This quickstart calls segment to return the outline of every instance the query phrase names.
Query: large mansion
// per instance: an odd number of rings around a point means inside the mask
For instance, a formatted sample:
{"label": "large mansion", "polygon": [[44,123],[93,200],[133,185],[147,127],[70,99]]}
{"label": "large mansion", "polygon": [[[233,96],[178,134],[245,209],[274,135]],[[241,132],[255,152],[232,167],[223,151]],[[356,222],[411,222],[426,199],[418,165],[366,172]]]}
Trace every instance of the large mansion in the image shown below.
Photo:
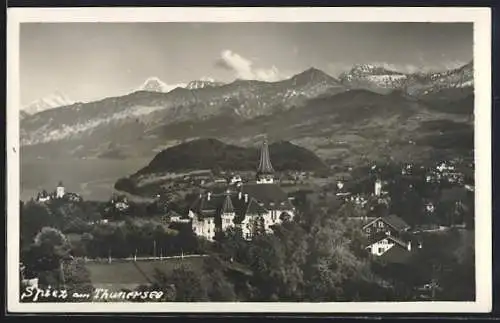
{"label": "large mansion", "polygon": [[221,193],[208,191],[198,197],[189,209],[188,216],[191,220],[193,230],[197,235],[202,236],[209,240],[213,240],[215,233],[224,231],[231,227],[240,228],[244,238],[249,239],[258,232],[272,232],[271,227],[287,219],[292,219],[295,213],[295,209],[288,196],[275,181],[273,168],[270,159],[267,141],[265,139],[262,145],[259,164],[257,170],[255,182],[241,184],[234,189],[228,189]]}

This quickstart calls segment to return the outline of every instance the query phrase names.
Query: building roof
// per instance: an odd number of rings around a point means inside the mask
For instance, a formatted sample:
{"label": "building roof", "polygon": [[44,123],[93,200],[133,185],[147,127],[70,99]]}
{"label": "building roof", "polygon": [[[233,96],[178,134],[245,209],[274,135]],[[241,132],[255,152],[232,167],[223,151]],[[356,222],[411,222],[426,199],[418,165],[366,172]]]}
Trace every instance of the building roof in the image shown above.
{"label": "building roof", "polygon": [[399,247],[407,248],[407,243],[399,238],[396,237],[391,235],[388,235],[384,232],[380,232],[369,237],[368,242],[368,246],[369,246],[382,240],[387,239],[395,243],[395,244],[401,246]]}
{"label": "building roof", "polygon": [[276,184],[242,184],[242,190],[243,194],[247,194],[251,197],[255,198],[264,208],[269,209],[285,210],[293,208],[293,206],[290,202],[286,193]]}
{"label": "building roof", "polygon": [[236,223],[240,222],[244,219],[245,215],[259,215],[268,212],[264,207],[260,206],[255,198],[249,197],[246,201],[243,194],[234,193],[216,194],[211,193],[209,201],[207,193],[198,198],[189,209],[194,212],[201,218],[205,218],[209,217],[218,218],[221,213],[228,210],[232,210],[236,215],[235,220]]}
{"label": "building roof", "polygon": [[378,220],[381,220],[398,231],[404,231],[411,227],[402,219],[399,217],[395,215],[392,214],[387,216],[381,217],[379,217],[368,223],[362,228],[364,228],[370,225],[374,222]]}
{"label": "building roof", "polygon": [[407,229],[410,227],[404,220],[397,216],[393,214],[381,218],[386,222],[386,223],[390,225],[394,228],[399,231],[402,231]]}

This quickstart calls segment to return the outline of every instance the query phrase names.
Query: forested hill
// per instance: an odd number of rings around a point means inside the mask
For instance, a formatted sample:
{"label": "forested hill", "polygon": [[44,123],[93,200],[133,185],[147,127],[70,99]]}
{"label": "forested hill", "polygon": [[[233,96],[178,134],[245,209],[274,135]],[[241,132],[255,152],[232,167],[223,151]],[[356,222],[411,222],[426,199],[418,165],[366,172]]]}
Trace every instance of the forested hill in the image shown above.
{"label": "forested hill", "polygon": [[[215,139],[198,139],[169,148],[158,153],[148,165],[142,169],[138,171],[137,175],[167,172],[177,172],[189,170],[204,169],[237,170],[252,170],[256,169],[259,159],[260,151],[258,147],[241,147],[227,144]],[[286,141],[271,143],[269,147],[271,160],[275,170],[279,171],[288,170],[311,171],[324,169],[326,166],[323,161],[312,152],[304,148],[295,145]]]}

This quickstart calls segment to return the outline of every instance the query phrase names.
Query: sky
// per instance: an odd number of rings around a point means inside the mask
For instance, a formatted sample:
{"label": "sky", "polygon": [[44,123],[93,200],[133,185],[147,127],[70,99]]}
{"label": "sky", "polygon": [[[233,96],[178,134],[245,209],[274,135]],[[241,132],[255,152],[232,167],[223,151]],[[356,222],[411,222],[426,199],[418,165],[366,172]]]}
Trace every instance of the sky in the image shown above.
{"label": "sky", "polygon": [[311,67],[319,68],[334,77],[356,64],[382,64],[389,68],[407,72],[419,70],[444,70],[462,65],[473,59],[473,32],[472,23],[382,23],[358,22],[314,23],[171,23],[22,23],[20,31],[20,64],[21,102],[23,106],[57,91],[74,100],[85,102],[128,93],[139,87],[148,77],[157,77],[169,85],[181,84],[200,79],[212,79],[229,82],[237,78],[275,81],[293,76]]}

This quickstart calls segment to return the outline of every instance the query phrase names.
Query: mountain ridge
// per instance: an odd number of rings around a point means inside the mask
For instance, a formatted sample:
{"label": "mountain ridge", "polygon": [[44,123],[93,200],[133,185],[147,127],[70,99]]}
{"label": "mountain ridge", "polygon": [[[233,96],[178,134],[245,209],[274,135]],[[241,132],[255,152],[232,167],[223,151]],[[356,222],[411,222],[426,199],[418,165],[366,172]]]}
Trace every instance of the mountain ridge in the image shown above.
{"label": "mountain ridge", "polygon": [[[359,154],[363,154],[361,147],[371,151],[369,140],[374,140],[377,136],[412,141],[408,132],[418,130],[418,124],[426,120],[441,118],[469,122],[473,112],[473,86],[457,87],[457,81],[470,79],[473,64],[455,70],[424,76],[415,76],[418,86],[411,94],[406,87],[388,88],[382,92],[363,87],[345,86],[337,79],[318,69],[311,68],[279,82],[266,82],[250,80],[239,80],[213,87],[209,86],[191,90],[178,87],[167,93],[138,91],[125,95],[48,111],[21,119],[21,139],[23,151],[35,157],[39,155],[56,156],[64,152],[70,156],[127,156],[135,154],[150,154],[183,141],[209,136],[213,136],[236,143],[249,143],[259,133],[270,131],[276,138],[290,141],[325,156],[336,151],[346,152],[332,144],[331,136],[339,136],[338,142],[345,141],[358,147]],[[117,144],[112,152],[107,151],[109,142]]]}

